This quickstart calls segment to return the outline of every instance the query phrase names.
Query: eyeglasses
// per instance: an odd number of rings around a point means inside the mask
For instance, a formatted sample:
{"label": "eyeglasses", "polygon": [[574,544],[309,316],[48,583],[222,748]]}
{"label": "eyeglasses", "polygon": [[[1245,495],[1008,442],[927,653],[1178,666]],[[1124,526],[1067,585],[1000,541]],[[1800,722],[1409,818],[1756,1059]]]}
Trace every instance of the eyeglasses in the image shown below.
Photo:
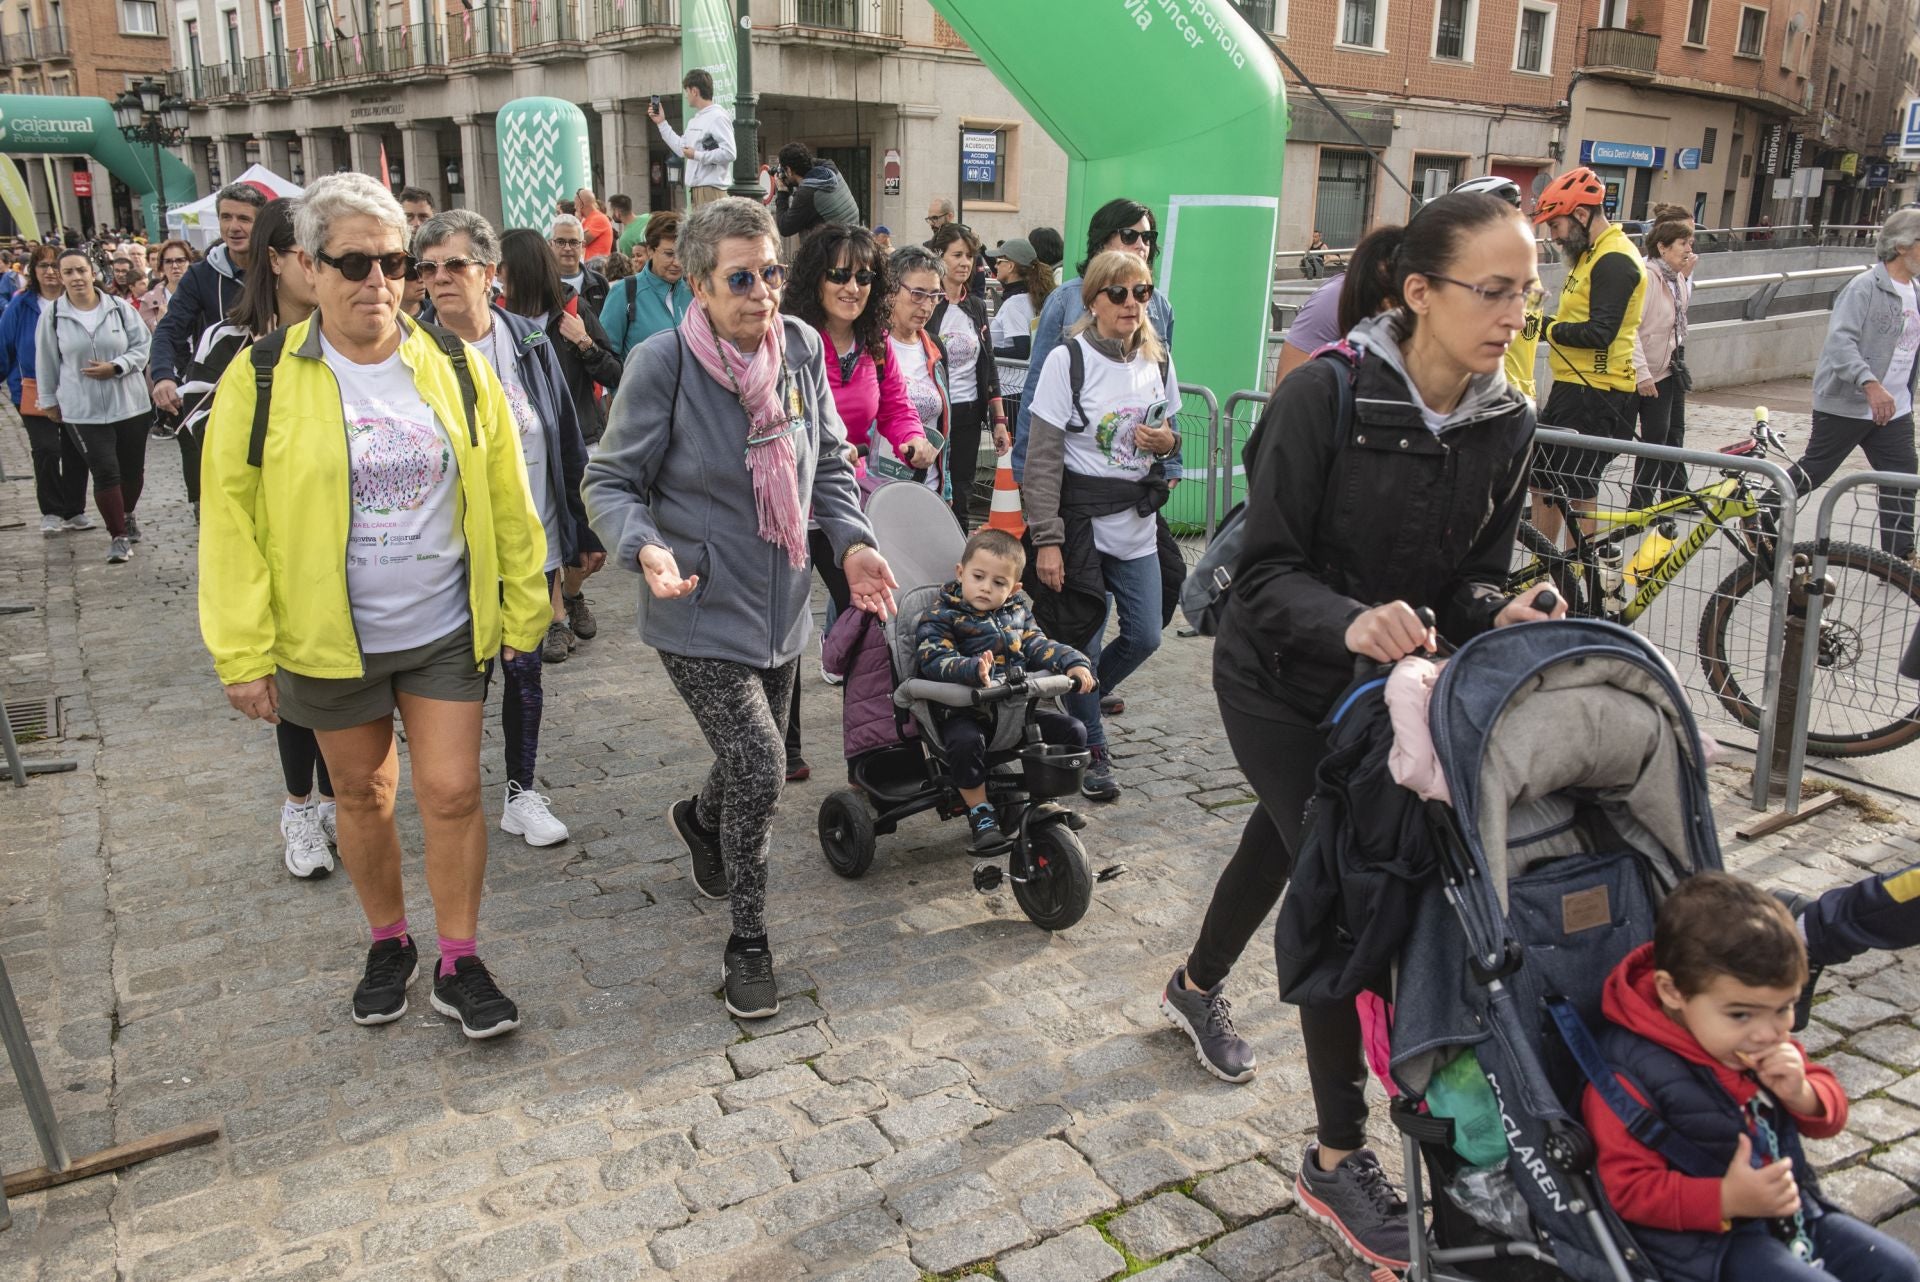
{"label": "eyeglasses", "polygon": [[1151,299],[1154,293],[1154,286],[1149,283],[1136,283],[1130,287],[1123,285],[1113,285],[1097,291],[1106,297],[1108,301],[1116,305],[1124,304],[1129,294],[1138,302],[1144,303]]}
{"label": "eyeglasses", "polygon": [[835,267],[825,270],[824,275],[826,280],[836,285],[844,285],[851,281],[862,287],[870,286],[877,274],[869,269],[856,270],[848,267]]}
{"label": "eyeglasses", "polygon": [[417,274],[419,279],[431,281],[442,271],[445,271],[450,277],[454,274],[482,264],[478,261],[454,256],[444,260],[417,260]]}
{"label": "eyeglasses", "polygon": [[787,277],[786,267],[778,264],[770,264],[759,269],[741,269],[727,274],[724,278],[728,287],[735,296],[744,297],[752,292],[756,280],[764,283],[770,291],[779,291],[783,286]]}
{"label": "eyeglasses", "polygon": [[937,229],[945,225],[949,219],[942,215],[930,215],[925,219],[929,225]]}
{"label": "eyeglasses", "polygon": [[337,257],[322,251],[315,254],[317,261],[336,270],[348,281],[354,283],[364,282],[377,264],[386,280],[402,279],[415,270],[414,261],[405,251],[392,251],[379,255],[371,255],[356,250]]}
{"label": "eyeglasses", "polygon": [[177,257],[169,257],[162,260],[162,267],[185,266],[190,266],[190,259],[175,256]]}
{"label": "eyeglasses", "polygon": [[1115,234],[1124,245],[1131,247],[1137,244],[1144,239],[1150,248],[1157,246],[1158,232],[1153,230],[1142,231],[1131,227],[1118,230]]}
{"label": "eyeglasses", "polygon": [[568,247],[577,248],[583,245],[583,240],[576,238],[562,238],[556,237],[550,239],[550,244],[556,247]]}
{"label": "eyeglasses", "polygon": [[1446,276],[1432,273],[1420,273],[1432,280],[1466,289],[1476,295],[1482,302],[1491,307],[1500,307],[1518,299],[1528,311],[1537,310],[1544,302],[1547,291],[1539,285],[1535,285],[1501,290],[1475,285]]}
{"label": "eyeglasses", "polygon": [[901,291],[914,303],[918,305],[930,305],[935,304],[946,295],[944,290],[925,290],[903,287]]}

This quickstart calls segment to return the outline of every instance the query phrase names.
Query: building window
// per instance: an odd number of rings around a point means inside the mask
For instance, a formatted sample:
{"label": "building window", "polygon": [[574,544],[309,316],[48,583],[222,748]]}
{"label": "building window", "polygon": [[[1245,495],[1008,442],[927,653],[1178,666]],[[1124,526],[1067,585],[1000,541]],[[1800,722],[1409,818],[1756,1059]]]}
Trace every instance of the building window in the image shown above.
{"label": "building window", "polygon": [[1707,36],[1710,13],[1710,0],[1691,0],[1685,40],[1685,44],[1704,47],[1707,42]]}
{"label": "building window", "polygon": [[1372,193],[1373,156],[1367,151],[1325,148],[1320,152],[1314,225],[1332,247],[1355,246],[1368,230]]}
{"label": "building window", "polygon": [[1602,0],[1599,25],[1603,28],[1621,28],[1626,26],[1628,18],[1628,0]]}
{"label": "building window", "polygon": [[1806,24],[1803,14],[1796,12],[1789,20],[1783,40],[1780,57],[1781,70],[1790,71],[1795,70],[1794,58],[1800,37],[1805,30]]}
{"label": "building window", "polygon": [[1343,12],[1340,43],[1363,48],[1381,48],[1384,25],[1380,11],[1384,6],[1385,0],[1343,0]]}
{"label": "building window", "polygon": [[156,35],[159,31],[159,6],[157,0],[118,0],[120,29],[122,33]]}
{"label": "building window", "polygon": [[1410,203],[1410,214],[1417,213],[1428,203],[1444,195],[1461,180],[1463,162],[1461,158],[1416,153],[1413,158],[1413,174],[1415,191]]}
{"label": "building window", "polygon": [[1713,164],[1717,146],[1717,128],[1710,127],[1705,129],[1701,149],[1701,165]]}
{"label": "building window", "polygon": [[1434,57],[1454,61],[1472,61],[1474,29],[1476,25],[1477,7],[1475,0],[1439,0],[1436,9],[1436,25],[1434,41]]}
{"label": "building window", "polygon": [[227,61],[230,68],[237,70],[243,62],[240,19],[237,10],[224,10],[226,50]]}
{"label": "building window", "polygon": [[1276,26],[1283,0],[1232,0],[1233,6],[1247,22],[1257,30],[1265,32],[1273,32],[1283,29]]}
{"label": "building window", "polygon": [[1737,56],[1757,59],[1763,56],[1768,11],[1763,8],[1742,6],[1736,51]]}
{"label": "building window", "polygon": [[1551,50],[1556,14],[1554,9],[1523,6],[1520,11],[1514,66],[1517,71],[1547,75],[1551,70]]}

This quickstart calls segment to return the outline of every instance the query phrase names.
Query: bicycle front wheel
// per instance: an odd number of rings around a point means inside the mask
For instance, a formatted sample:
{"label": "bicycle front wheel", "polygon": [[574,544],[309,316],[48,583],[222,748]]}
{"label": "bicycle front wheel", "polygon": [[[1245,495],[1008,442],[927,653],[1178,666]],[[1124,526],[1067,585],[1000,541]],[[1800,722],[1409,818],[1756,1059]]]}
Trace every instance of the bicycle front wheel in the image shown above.
{"label": "bicycle front wheel", "polygon": [[[1817,647],[1811,685],[1802,695],[1809,699],[1807,749],[1812,755],[1835,758],[1868,756],[1890,751],[1920,736],[1920,694],[1898,674],[1898,664],[1920,610],[1920,579],[1910,564],[1856,543],[1830,545],[1828,566],[1836,591],[1824,601],[1818,636],[1809,635],[1806,644]],[[1750,730],[1757,728],[1766,672],[1766,631],[1773,608],[1773,584],[1756,562],[1747,561],[1724,578],[1702,614],[1699,641],[1702,667],[1710,688],[1735,720]],[[1813,557],[1814,542],[1797,543],[1792,551]]]}

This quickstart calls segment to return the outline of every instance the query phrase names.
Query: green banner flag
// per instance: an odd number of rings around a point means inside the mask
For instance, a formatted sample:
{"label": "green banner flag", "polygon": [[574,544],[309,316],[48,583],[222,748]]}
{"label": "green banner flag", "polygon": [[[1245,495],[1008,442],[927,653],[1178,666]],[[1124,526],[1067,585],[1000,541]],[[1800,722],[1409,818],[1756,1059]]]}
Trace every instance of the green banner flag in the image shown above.
{"label": "green banner flag", "polygon": [[[737,91],[737,47],[734,29],[735,15],[734,0],[681,0],[683,76],[694,69],[705,69],[713,76],[715,90],[714,100],[731,114],[734,110]],[[691,118],[691,108],[682,119]]]}
{"label": "green banner flag", "polygon": [[20,234],[29,240],[38,241],[41,237],[41,232],[28,188],[18,168],[11,158],[0,154],[0,199],[11,214]]}

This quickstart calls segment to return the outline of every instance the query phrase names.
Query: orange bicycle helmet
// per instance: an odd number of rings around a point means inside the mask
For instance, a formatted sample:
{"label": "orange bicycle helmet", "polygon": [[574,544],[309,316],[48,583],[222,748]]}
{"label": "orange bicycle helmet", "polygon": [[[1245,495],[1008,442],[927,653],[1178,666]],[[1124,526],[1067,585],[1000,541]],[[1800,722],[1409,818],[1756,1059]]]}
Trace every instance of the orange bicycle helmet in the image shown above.
{"label": "orange bicycle helmet", "polygon": [[1583,206],[1600,207],[1605,199],[1604,184],[1590,168],[1584,166],[1568,171],[1555,179],[1540,193],[1532,221],[1538,227],[1554,217],[1571,214],[1573,210]]}

